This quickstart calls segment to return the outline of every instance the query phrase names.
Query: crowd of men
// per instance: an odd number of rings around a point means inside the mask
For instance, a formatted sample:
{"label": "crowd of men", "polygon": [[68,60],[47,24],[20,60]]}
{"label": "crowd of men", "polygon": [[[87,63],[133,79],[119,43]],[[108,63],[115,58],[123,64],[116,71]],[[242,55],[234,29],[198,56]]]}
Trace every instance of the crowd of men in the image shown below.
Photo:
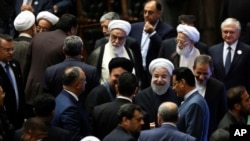
{"label": "crowd of men", "polygon": [[28,6],[16,16],[13,24],[18,34],[17,38],[7,34],[0,34],[0,140],[17,141],[22,140],[26,141],[37,140],[79,141],[87,139],[109,141],[161,141],[166,140],[177,141],[181,140],[192,141],[199,141],[218,140],[223,137],[229,140],[230,125],[246,125],[250,111],[250,46],[239,40],[241,32],[241,23],[235,18],[226,18],[221,24],[221,34],[223,41],[210,47],[200,41],[200,33],[194,25],[195,19],[194,15],[180,15],[178,19],[179,24],[175,30],[172,26],[161,21],[161,4],[154,0],[150,0],[145,3],[143,11],[144,21],[133,23],[120,19],[118,14],[114,12],[109,12],[100,17],[100,24],[105,37],[96,42],[95,49],[88,57],[86,62],[82,62],[83,41],[77,34],[78,25],[77,18],[71,14],[63,14],[60,18],[48,11],[37,11]]}

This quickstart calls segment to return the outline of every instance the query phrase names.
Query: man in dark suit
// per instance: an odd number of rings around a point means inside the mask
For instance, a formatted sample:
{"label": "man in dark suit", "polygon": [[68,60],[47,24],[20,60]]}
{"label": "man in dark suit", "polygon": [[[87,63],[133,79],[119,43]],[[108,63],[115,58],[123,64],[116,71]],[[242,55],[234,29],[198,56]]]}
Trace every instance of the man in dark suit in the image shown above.
{"label": "man in dark suit", "polygon": [[131,31],[129,36],[135,38],[138,42],[141,47],[140,50],[141,48],[142,61],[145,73],[147,84],[145,87],[149,86],[150,82],[150,75],[148,71],[148,67],[150,62],[157,57],[161,46],[162,40],[169,38],[174,37],[176,33],[174,29],[171,26],[160,21],[161,9],[161,5],[157,1],[151,0],[147,2],[146,2],[144,6],[144,22],[133,23]]}
{"label": "man in dark suit", "polygon": [[[35,16],[41,11],[48,11],[52,12],[52,0],[18,0],[17,2],[16,0],[15,11],[15,15],[18,15],[21,11],[23,9],[28,6],[31,6],[32,7],[34,11],[33,11]],[[28,3],[23,3],[26,1]]]}
{"label": "man in dark suit", "polygon": [[88,95],[85,102],[86,102],[85,106],[88,113],[89,117],[91,117],[92,111],[95,106],[109,102],[113,101],[116,97],[115,85],[117,84],[119,76],[123,73],[126,72],[130,72],[131,74],[133,67],[133,65],[131,61],[125,58],[121,57],[115,57],[117,58],[113,58],[109,63],[109,81],[94,88]]}
{"label": "man in dark suit", "polygon": [[130,104],[125,104],[120,107],[117,113],[118,125],[115,129],[111,131],[108,135],[104,137],[103,141],[137,141],[137,137],[140,132],[142,125],[144,124],[142,111],[140,107],[137,105],[129,103]]}
{"label": "man in dark suit", "polygon": [[213,70],[213,64],[212,59],[210,56],[206,55],[201,55],[197,57],[196,58],[194,62],[193,70],[196,80],[196,87],[201,95],[204,97],[208,105],[210,113],[210,119],[208,132],[208,136],[209,138],[211,134],[217,127],[219,122],[222,118],[226,112],[227,110],[226,94],[225,85],[220,81],[212,77],[211,77]]}
{"label": "man in dark suit", "polygon": [[97,71],[95,67],[89,65],[82,62],[81,61],[81,53],[83,49],[84,45],[82,40],[80,37],[76,36],[69,36],[65,38],[63,49],[66,59],[62,62],[51,66],[47,68],[45,72],[44,83],[44,91],[50,93],[55,97],[59,94],[62,89],[62,76],[64,72],[65,69],[72,66],[77,66],[81,68],[85,72],[86,76],[86,81],[87,81],[86,85],[85,90],[81,96],[80,100],[82,104],[85,103],[85,99],[86,97],[93,88],[99,85],[99,76],[97,75]]}
{"label": "man in dark suit", "polygon": [[[178,99],[175,93],[170,86],[171,77],[174,67],[172,63],[169,60],[161,58],[157,58],[152,61],[149,66],[149,70],[152,75],[151,84],[151,86],[143,90],[136,95],[135,94],[134,101],[135,103],[141,106],[144,111],[145,111],[149,118],[149,122],[156,127],[158,126],[157,119],[157,110],[160,104],[166,101],[171,101],[177,104],[178,106]],[[144,124],[143,128],[147,129],[151,126],[149,125]]]}
{"label": "man in dark suit", "polygon": [[25,98],[23,87],[23,82],[22,75],[19,63],[15,60],[13,58],[13,54],[14,50],[12,41],[13,41],[12,37],[8,35],[2,34],[0,34],[0,75],[2,79],[3,83],[2,87],[6,94],[4,100],[4,102],[6,110],[7,115],[10,121],[15,127],[17,129],[18,129],[22,126],[24,119],[24,109],[25,101],[24,96]]}
{"label": "man in dark suit", "polygon": [[175,125],[179,118],[178,107],[175,103],[171,102],[165,102],[161,104],[158,109],[158,115],[157,115],[160,127],[151,129],[149,130],[145,130],[141,131],[138,141],[164,141],[168,140],[175,141],[195,141],[195,138],[189,135],[178,130]]}
{"label": "man in dark suit", "polygon": [[[160,49],[158,57],[160,57],[165,58],[171,60],[174,56],[175,51],[176,53],[176,48],[177,44],[176,41],[176,37],[172,37],[174,38],[166,39],[163,42],[162,40],[162,45]],[[195,24],[196,19],[194,15],[180,15],[178,18],[178,20],[179,24],[183,24],[191,26],[194,26]],[[202,42],[198,41],[199,42],[194,43],[194,47],[196,47],[200,52],[200,54],[208,54],[208,49],[207,45]]]}
{"label": "man in dark suit", "polygon": [[58,23],[57,24],[57,29],[53,31],[47,32],[43,32],[36,35],[32,40],[26,59],[26,64],[24,70],[24,79],[26,83],[25,90],[26,97],[27,103],[32,104],[33,99],[42,92],[43,86],[44,76],[44,72],[47,67],[58,63],[63,61],[65,58],[65,56],[63,52],[63,44],[66,37],[70,35],[76,35],[77,31],[77,20],[75,16],[68,14],[64,14],[60,19]]}
{"label": "man in dark suit", "polygon": [[230,126],[233,125],[247,125],[247,117],[250,113],[250,100],[249,94],[244,86],[235,86],[237,87],[230,88],[227,93],[228,110],[220,122],[218,126],[218,130],[219,129],[221,128],[227,130],[225,131],[230,131]]}
{"label": "man in dark suit", "polygon": [[93,135],[97,137],[102,140],[105,136],[113,130],[117,125],[118,124],[117,113],[121,105],[128,103],[132,103],[132,97],[137,93],[138,89],[138,82],[136,76],[133,74],[128,72],[124,72],[119,78],[118,80],[118,84],[116,84],[117,97],[114,101],[96,106],[93,111],[92,118],[92,122],[93,132],[92,130]]}
{"label": "man in dark suit", "polygon": [[77,98],[81,95],[85,88],[86,78],[86,76],[82,68],[78,67],[68,67],[64,72],[62,82],[63,80],[63,89],[60,94],[56,97],[56,105],[54,114],[54,118],[52,122],[53,124],[54,125],[67,130],[73,135],[72,140],[73,141],[78,141],[84,137],[85,136],[89,134],[89,127],[87,119],[87,116],[84,110],[81,106],[79,102],[79,98]]}
{"label": "man in dark suit", "polygon": [[178,129],[179,130],[192,136],[196,138],[197,141],[207,141],[208,139],[208,132],[210,115],[209,113],[209,109],[205,100],[197,90],[195,87],[195,78],[191,70],[186,67],[181,67],[174,70],[172,78],[173,88],[176,92],[178,96],[184,99],[178,110],[180,115],[180,117],[176,124]]}
{"label": "man in dark suit", "polygon": [[226,87],[226,90],[236,86],[242,85],[246,87],[247,91],[250,91],[250,74],[249,76],[250,68],[250,46],[247,45],[243,43],[239,40],[241,30],[241,26],[238,20],[233,18],[227,18],[222,22],[221,27],[222,37],[224,41],[223,43],[220,43],[209,48],[209,55],[212,57],[214,65],[214,69],[213,76],[224,83]]}
{"label": "man in dark suit", "polygon": [[[64,129],[51,125],[51,120],[52,122],[55,106],[56,104],[55,99],[51,94],[43,93],[42,95],[38,95],[34,100],[34,110],[36,117],[40,119],[45,123],[48,134],[48,136],[42,140],[46,141],[69,141],[71,140],[71,136],[70,132]],[[22,130],[20,129],[15,132],[15,140],[19,140],[21,141],[21,134]]]}

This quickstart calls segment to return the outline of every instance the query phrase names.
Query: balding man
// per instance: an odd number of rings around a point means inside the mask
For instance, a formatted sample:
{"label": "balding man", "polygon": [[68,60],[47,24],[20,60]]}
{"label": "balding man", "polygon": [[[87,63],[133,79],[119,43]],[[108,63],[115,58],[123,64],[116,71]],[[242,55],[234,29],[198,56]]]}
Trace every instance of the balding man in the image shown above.
{"label": "balding man", "polygon": [[86,115],[84,111],[80,106],[78,102],[79,101],[79,97],[85,89],[86,80],[86,76],[82,68],[73,66],[66,69],[62,77],[63,85],[63,89],[60,93],[56,98],[56,104],[53,122],[54,125],[62,128],[67,130],[71,132],[73,136],[72,141],[78,141],[85,136],[88,135],[89,130]]}
{"label": "balding man", "polygon": [[149,130],[145,130],[141,132],[138,141],[154,141],[152,140],[163,141],[169,140],[174,141],[195,141],[195,138],[187,134],[180,131],[176,128],[176,122],[178,121],[179,115],[178,111],[178,107],[175,103],[171,102],[165,102],[161,104],[158,109],[158,121],[159,125],[162,125],[158,128],[156,128]]}
{"label": "balding man", "polygon": [[[168,60],[163,58],[157,58],[152,61],[149,66],[149,72],[150,72],[152,76],[151,81],[151,86],[143,90],[136,95],[134,99],[136,104],[140,105],[149,117],[149,122],[154,124],[158,127],[157,116],[157,110],[159,106],[162,102],[169,101],[171,101],[177,104],[178,102],[177,97],[175,93],[170,86],[170,81],[174,67],[172,63]],[[146,128],[150,126],[145,124],[143,128]]]}

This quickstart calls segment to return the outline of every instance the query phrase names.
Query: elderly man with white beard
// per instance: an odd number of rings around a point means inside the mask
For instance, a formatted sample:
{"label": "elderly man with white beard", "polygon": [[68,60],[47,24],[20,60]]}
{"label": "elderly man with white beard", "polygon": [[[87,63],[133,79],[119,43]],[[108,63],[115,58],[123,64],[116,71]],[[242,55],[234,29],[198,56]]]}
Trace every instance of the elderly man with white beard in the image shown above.
{"label": "elderly man with white beard", "polygon": [[126,39],[131,29],[131,26],[129,22],[122,20],[113,20],[109,23],[108,28],[110,34],[109,37],[109,41],[103,46],[97,48],[88,56],[87,63],[96,67],[100,76],[100,83],[103,84],[103,83],[108,81],[109,76],[109,72],[108,65],[111,59],[117,57],[124,57],[132,61],[133,62],[135,67],[133,71],[138,78],[140,78],[139,76],[138,66],[143,64],[138,64],[133,51],[129,48],[124,46],[126,41]]}
{"label": "elderly man with white beard", "polygon": [[[176,103],[178,106],[178,99],[176,94],[172,89],[170,86],[170,82],[172,74],[173,69],[174,71],[174,66],[169,60],[162,58],[158,58],[153,60],[152,60],[150,64],[149,65],[149,72],[150,72],[152,76],[151,81],[151,86],[143,90],[136,95],[135,94],[134,101],[135,103],[141,106],[141,107],[144,111],[146,115],[143,117],[147,117],[149,121],[151,126],[149,127],[156,127],[158,126],[157,119],[157,111],[160,104],[164,102],[169,101]],[[147,125],[144,125],[145,128],[148,127]]]}
{"label": "elderly man with white beard", "polygon": [[170,61],[174,63],[175,68],[183,67],[187,67],[192,70],[193,66],[193,63],[196,57],[200,55],[200,51],[196,48],[194,46],[195,43],[199,41],[200,37],[200,33],[199,32],[195,27],[187,25],[183,25],[181,24],[177,26],[177,34],[178,32],[176,39],[176,52],[171,55],[171,57]]}

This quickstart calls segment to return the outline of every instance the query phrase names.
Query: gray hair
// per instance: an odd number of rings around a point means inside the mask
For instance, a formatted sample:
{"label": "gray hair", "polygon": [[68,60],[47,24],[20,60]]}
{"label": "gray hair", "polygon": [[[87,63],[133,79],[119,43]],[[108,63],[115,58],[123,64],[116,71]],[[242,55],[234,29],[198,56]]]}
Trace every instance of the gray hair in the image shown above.
{"label": "gray hair", "polygon": [[114,12],[109,12],[105,14],[100,18],[100,22],[102,22],[106,20],[111,20],[109,21],[113,20],[117,19],[115,20],[120,19],[120,17],[118,13]]}
{"label": "gray hair", "polygon": [[233,18],[228,18],[224,20],[221,25],[221,29],[222,29],[226,26],[231,24],[235,24],[236,25],[238,30],[240,31],[241,29],[241,25],[239,21],[237,19]]}
{"label": "gray hair", "polygon": [[66,55],[73,56],[80,55],[81,53],[81,49],[82,49],[84,44],[82,40],[79,36],[69,36],[65,38],[64,43],[63,49]]}

